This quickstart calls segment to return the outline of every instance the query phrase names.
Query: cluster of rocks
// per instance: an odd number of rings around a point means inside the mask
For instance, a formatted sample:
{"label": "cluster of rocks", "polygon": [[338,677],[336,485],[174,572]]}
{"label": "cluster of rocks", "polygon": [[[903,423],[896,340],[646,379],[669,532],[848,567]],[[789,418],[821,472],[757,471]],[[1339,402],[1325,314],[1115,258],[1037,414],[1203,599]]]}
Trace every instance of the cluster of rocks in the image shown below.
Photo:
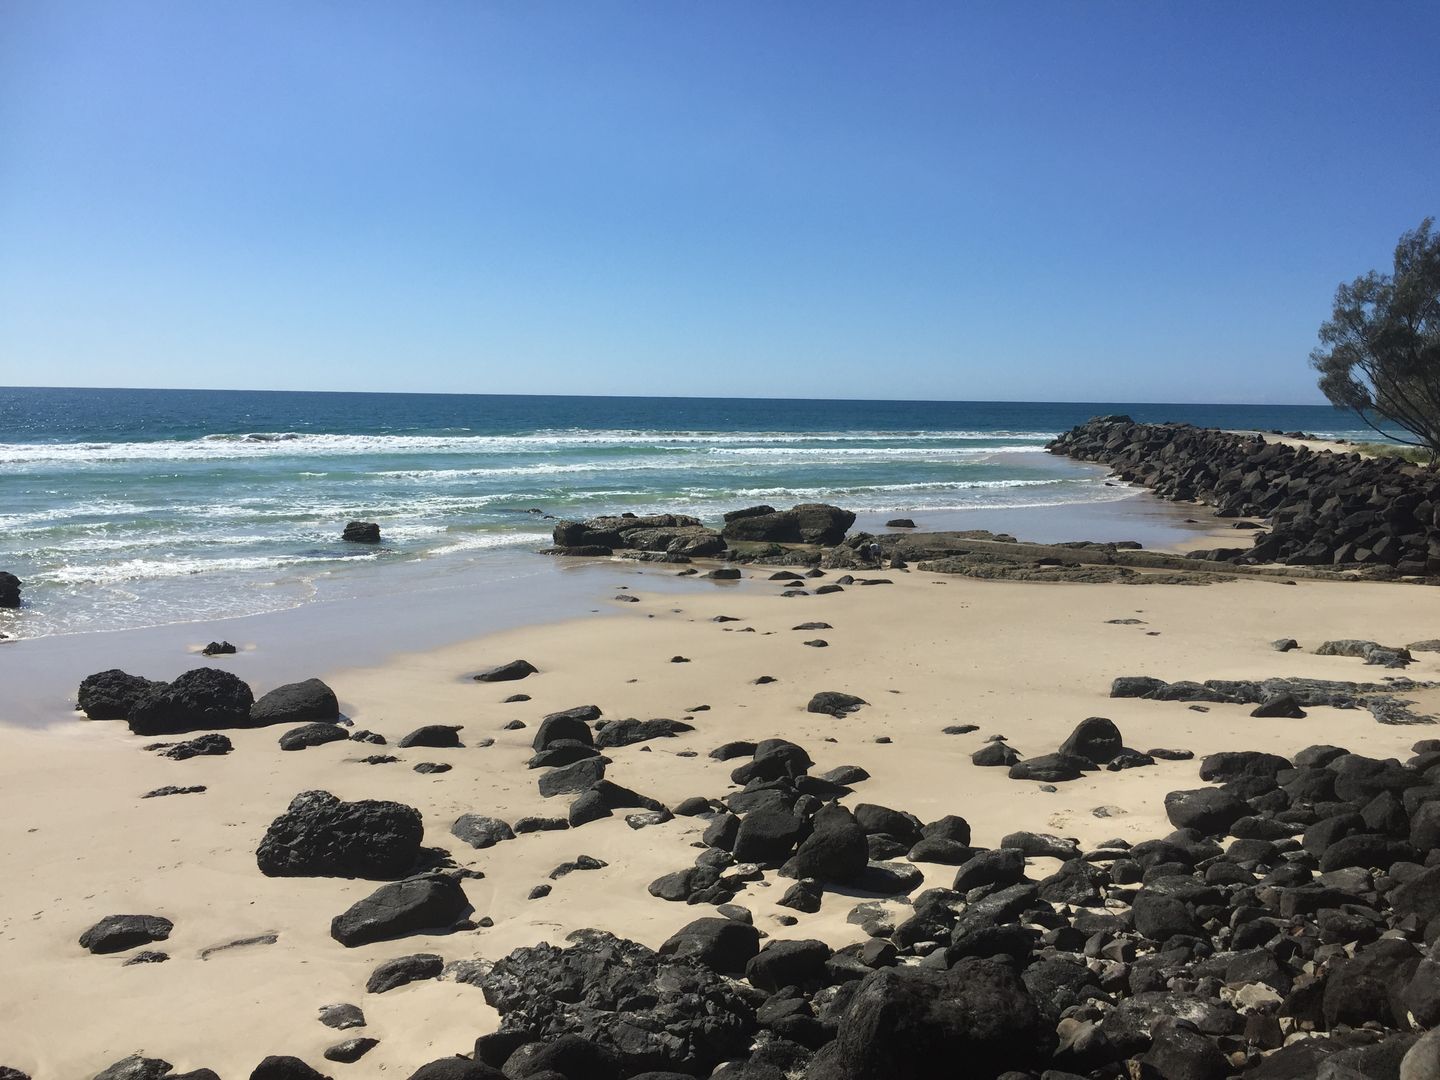
{"label": "cluster of rocks", "polygon": [[[669,1080],[707,1076],[720,1080],[928,1080],[943,1061],[980,1080],[1430,1080],[1440,1072],[1440,1010],[1440,789],[1440,739],[1415,743],[1410,761],[1379,760],[1315,745],[1289,759],[1260,752],[1213,753],[1199,763],[1200,786],[1166,795],[1171,834],[1137,843],[1116,838],[1088,849],[1068,837],[1015,831],[989,849],[973,845],[969,822],[954,814],[931,821],[877,803],[844,804],[869,775],[856,765],[813,774],[813,757],[793,740],[731,741],[711,751],[738,790],[682,800],[672,813],[705,821],[695,863],[650,884],[661,900],[716,906],[655,949],[594,929],[514,951],[498,961],[456,961],[455,978],[477,985],[501,1017],[500,1029],[477,1040],[473,1054],[423,1064],[410,1080]],[[267,876],[338,876],[383,882],[331,922],[331,936],[343,947],[476,927],[461,880],[477,876],[423,845],[423,819],[412,806],[311,791],[298,794],[258,841],[256,865]],[[465,813],[450,831],[479,850],[539,829],[574,827],[624,807],[634,829],[670,819],[671,809],[605,779],[606,753],[693,731],[685,720],[607,719],[592,704],[545,715],[531,742],[542,795],[575,795],[567,816],[515,821]],[[1187,683],[1123,676],[1111,694],[1155,700],[1266,702],[1283,692],[1298,703],[1366,706],[1418,684],[1401,677],[1371,684],[1297,679]],[[1182,751],[1130,751],[1113,721],[1089,717],[1052,754],[1006,762],[1017,779],[1055,779],[1189,755]],[[842,903],[867,940],[837,949],[811,937],[769,941],[737,898],[766,879],[785,879],[782,924]],[[99,954],[136,951],[128,962],[156,962],[173,925],[160,915],[113,915],[85,931],[80,945]],[[377,994],[452,970],[433,952],[387,959],[370,973],[366,989]],[[108,1080],[214,1076],[206,1070],[179,1075],[162,1059],[127,1058],[100,1075]],[[251,1080],[313,1080],[323,1074],[298,1059],[270,1057],[253,1071]],[[810,711],[843,718],[866,705],[859,697],[829,690],[811,698]],[[455,725],[428,725],[406,737],[413,745],[459,745]],[[101,710],[130,684],[105,672],[85,696]],[[377,1043],[361,1036],[331,1046],[327,1060],[356,1061]],[[321,1011],[332,1028],[364,1026],[361,1010],[340,1004]],[[955,868],[948,887],[925,888],[919,864]],[[550,878],[605,865],[584,855],[554,868]]]}
{"label": "cluster of rocks", "polygon": [[1252,715],[1303,718],[1303,708],[1325,706],[1343,709],[1366,709],[1381,723],[1393,725],[1434,723],[1435,717],[1418,714],[1408,707],[1415,702],[1395,695],[1433,687],[1436,683],[1420,682],[1403,677],[1389,677],[1383,682],[1358,682],[1287,677],[1253,680],[1166,681],[1148,676],[1122,676],[1112,680],[1110,697],[1198,703],[1246,704],[1257,706]]}
{"label": "cluster of rocks", "polygon": [[606,556],[620,550],[653,556],[657,561],[685,562],[694,557],[711,557],[723,555],[728,545],[718,531],[707,527],[697,518],[685,515],[665,514],[639,516],[628,513],[617,516],[604,516],[582,521],[558,521],[552,531],[553,546],[547,553],[561,555]]}
{"label": "cluster of rocks", "polygon": [[340,719],[337,697],[319,678],[283,685],[256,699],[251,688],[234,674],[215,668],[203,667],[187,671],[171,682],[155,681],[114,668],[87,676],[80,684],[77,696],[78,707],[92,720],[125,720],[134,734],[153,735],[177,734],[203,729],[259,727],[283,723],[320,722],[332,724]]}
{"label": "cluster of rocks", "polygon": [[854,513],[829,504],[812,503],[797,505],[786,511],[780,511],[766,504],[725,513],[722,535],[731,541],[808,544],[832,546],[840,543],[857,517]]}
{"label": "cluster of rocks", "polygon": [[1114,771],[1152,765],[1159,759],[1184,760],[1194,755],[1188,751],[1157,748],[1142,752],[1126,747],[1118,727],[1107,717],[1090,717],[1080,723],[1055,752],[1024,758],[1001,736],[995,736],[971,756],[973,765],[988,767],[1008,767],[1008,778],[1052,784],[1077,780],[1086,773],[1102,769]]}
{"label": "cluster of rocks", "polygon": [[534,756],[528,761],[529,768],[542,770],[538,780],[539,793],[546,798],[574,794],[566,818],[558,819],[562,827],[578,827],[589,822],[612,816],[616,810],[630,809],[645,813],[643,825],[670,819],[671,813],[663,803],[604,778],[611,759],[600,752],[660,738],[669,738],[694,729],[688,723],[664,718],[605,721],[598,706],[585,705],[545,715],[532,741]]}
{"label": "cluster of rocks", "polygon": [[1209,504],[1220,518],[1264,518],[1270,522],[1267,530],[1248,522],[1252,545],[1195,553],[1196,557],[1250,564],[1281,563],[1292,566],[1367,567],[1408,576],[1440,574],[1440,476],[1393,457],[1370,458],[1268,442],[1261,438],[1178,424],[1139,424],[1125,416],[1104,416],[1075,427],[1048,444],[1049,451],[1109,465],[1120,479],[1147,487],[1163,498]]}
{"label": "cluster of rocks", "polygon": [[[855,520],[855,513],[827,504],[802,504],[783,511],[764,504],[725,514],[722,529],[709,528],[697,517],[673,514],[604,516],[582,521],[558,521],[553,529],[550,555],[603,556],[618,553],[651,561],[684,562],[703,557],[737,557],[730,543],[795,544],[830,546],[840,543]],[[815,562],[819,556],[808,552],[802,557]]]}
{"label": "cluster of rocks", "polygon": [[[688,810],[709,815],[697,901],[719,904],[716,915],[695,919],[655,950],[599,930],[578,930],[564,945],[521,948],[478,973],[478,985],[503,1018],[498,1032],[479,1038],[461,1076],[603,1078],[707,1076],[729,1080],[922,1080],[947,1060],[978,1080],[1227,1080],[1419,1080],[1440,1074],[1440,1036],[1420,1033],[1440,1023],[1440,962],[1432,957],[1440,916],[1440,739],[1417,743],[1411,761],[1379,761],[1329,746],[1312,746],[1289,759],[1257,752],[1220,752],[1200,761],[1200,788],[1170,793],[1165,802],[1173,833],[1140,843],[1114,839],[1087,850],[1068,838],[1017,831],[992,849],[971,847],[968,824],[954,816],[924,826],[911,814],[870,804],[842,807],[843,783],[809,775],[809,754],[779,739],[716,748],[718,759],[746,758],[733,777],[745,790]],[[869,940],[836,950],[814,939],[765,940],[746,908],[730,902],[741,887],[776,869],[798,879],[784,903],[803,913],[847,897],[863,899],[849,914]],[[873,856],[956,866],[950,888],[876,887]],[[1068,752],[1095,758],[1124,751],[1116,731],[1089,721],[1067,742]],[[651,890],[675,899],[663,878]],[[732,888],[714,889],[728,871]]]}

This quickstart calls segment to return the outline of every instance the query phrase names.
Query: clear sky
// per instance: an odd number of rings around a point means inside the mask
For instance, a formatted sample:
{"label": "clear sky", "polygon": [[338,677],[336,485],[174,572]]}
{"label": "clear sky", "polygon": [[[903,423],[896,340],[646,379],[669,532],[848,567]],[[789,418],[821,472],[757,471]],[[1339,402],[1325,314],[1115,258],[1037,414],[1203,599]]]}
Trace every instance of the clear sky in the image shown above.
{"label": "clear sky", "polygon": [[0,384],[972,399],[1320,402],[1306,358],[1338,282],[1387,263],[1398,235],[1440,209],[1440,3],[1266,2],[956,3],[340,0],[0,0]]}

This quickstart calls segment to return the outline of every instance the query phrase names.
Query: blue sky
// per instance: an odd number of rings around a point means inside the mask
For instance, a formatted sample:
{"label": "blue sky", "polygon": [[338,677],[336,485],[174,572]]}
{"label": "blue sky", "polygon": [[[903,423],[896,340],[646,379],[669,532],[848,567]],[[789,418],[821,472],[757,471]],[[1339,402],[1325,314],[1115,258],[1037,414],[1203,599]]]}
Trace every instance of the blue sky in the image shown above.
{"label": "blue sky", "polygon": [[1337,283],[1387,263],[1398,235],[1440,209],[1440,6],[1432,3],[975,3],[345,2],[0,0],[0,384],[900,398],[1320,402],[1306,358]]}

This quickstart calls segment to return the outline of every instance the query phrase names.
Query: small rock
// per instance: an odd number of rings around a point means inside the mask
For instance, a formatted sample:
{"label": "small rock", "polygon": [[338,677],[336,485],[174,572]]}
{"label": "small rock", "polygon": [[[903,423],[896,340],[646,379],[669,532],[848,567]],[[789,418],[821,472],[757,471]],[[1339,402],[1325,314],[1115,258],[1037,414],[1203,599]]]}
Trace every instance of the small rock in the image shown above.
{"label": "small rock", "polygon": [[415,981],[432,979],[439,976],[444,966],[443,958],[435,954],[420,953],[396,958],[381,963],[372,972],[367,981],[366,991],[373,994],[383,993]]}
{"label": "small rock", "polygon": [[422,747],[435,748],[457,748],[462,746],[457,733],[464,725],[435,725],[422,726],[407,734],[398,744],[400,748]]}
{"label": "small rock", "polygon": [[346,1040],[335,1044],[324,1050],[323,1055],[326,1060],[342,1063],[355,1063],[378,1044],[378,1040],[371,1037],[359,1037]]}
{"label": "small rock", "polygon": [[537,668],[527,661],[522,659],[518,659],[510,662],[485,669],[475,674],[473,680],[483,682],[497,682],[516,681],[527,677],[538,672]]}
{"label": "small rock", "polygon": [[137,946],[167,939],[173,927],[171,920],[160,916],[148,915],[111,915],[102,919],[83,933],[79,940],[80,945],[94,954],[105,954],[124,951]]}
{"label": "small rock", "polygon": [[357,1006],[347,1003],[338,1003],[324,1006],[319,1009],[319,1019],[322,1024],[333,1029],[341,1030],[365,1026],[366,1020],[362,1010]]}
{"label": "small rock", "polygon": [[204,785],[178,786],[171,785],[155,789],[142,795],[144,799],[194,793],[204,793],[208,788]]}

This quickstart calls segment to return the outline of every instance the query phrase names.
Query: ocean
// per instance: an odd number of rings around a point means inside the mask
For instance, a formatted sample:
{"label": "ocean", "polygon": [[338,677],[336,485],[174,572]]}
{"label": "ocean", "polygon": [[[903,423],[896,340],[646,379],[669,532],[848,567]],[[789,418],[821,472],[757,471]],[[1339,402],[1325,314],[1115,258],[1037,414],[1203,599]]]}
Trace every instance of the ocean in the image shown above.
{"label": "ocean", "polygon": [[[1328,437],[1371,438],[1349,414],[1323,406],[1279,406],[857,401],[0,388],[0,567],[25,581],[25,608],[0,612],[0,633],[20,638],[229,618],[329,599],[413,591],[467,572],[510,573],[549,541],[550,519],[628,511],[685,513],[716,520],[725,511],[758,503],[835,502],[868,516],[904,514],[924,524],[991,527],[1012,510],[1090,505],[1133,497],[1133,490],[1104,483],[1104,470],[1045,454],[1042,445],[1059,432],[1096,414],[1122,412],[1145,421],[1185,421],[1213,427],[1303,430]],[[379,522],[385,542],[377,547],[341,543],[339,533],[350,518]]]}

